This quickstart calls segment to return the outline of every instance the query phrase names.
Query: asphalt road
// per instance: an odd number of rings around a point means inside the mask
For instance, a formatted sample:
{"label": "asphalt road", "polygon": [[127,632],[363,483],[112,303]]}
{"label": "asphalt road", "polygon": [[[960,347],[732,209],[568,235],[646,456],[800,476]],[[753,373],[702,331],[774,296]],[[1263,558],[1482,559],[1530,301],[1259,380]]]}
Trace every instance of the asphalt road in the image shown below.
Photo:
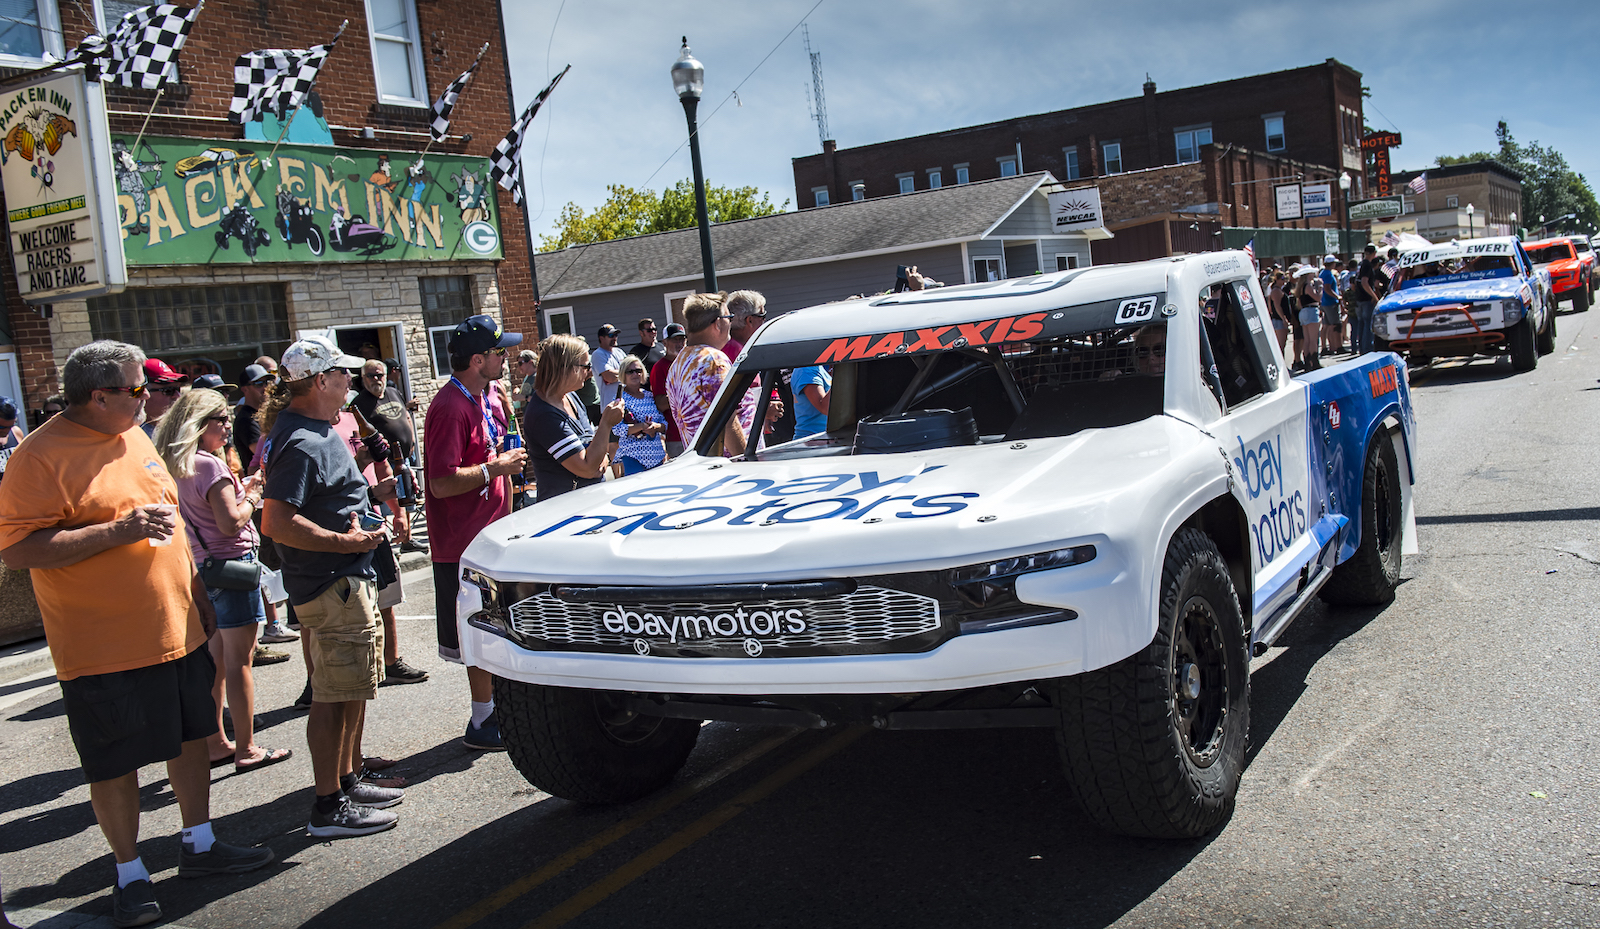
{"label": "asphalt road", "polygon": [[[1252,754],[1233,819],[1206,841],[1162,842],[1106,837],[1074,808],[1048,731],[814,732],[708,725],[684,775],[667,791],[622,808],[585,808],[533,791],[503,756],[474,753],[459,745],[467,709],[464,676],[432,656],[427,572],[412,573],[400,631],[405,657],[434,674],[426,684],[384,688],[370,712],[365,749],[402,760],[399,770],[412,781],[396,831],[332,844],[306,837],[310,774],[302,714],[287,708],[303,683],[299,661],[258,671],[263,744],[296,749],[290,762],[243,776],[218,768],[211,797],[218,834],[235,843],[271,845],[280,861],[254,874],[190,881],[176,879],[178,811],[159,767],[144,770],[143,851],[169,922],[185,926],[451,927],[963,926],[1600,926],[1595,586],[1600,574],[1600,480],[1593,462],[1600,443],[1600,313],[1560,316],[1558,350],[1527,375],[1491,360],[1437,365],[1413,376],[1420,431],[1418,502],[1422,555],[1407,558],[1399,597],[1385,610],[1310,610],[1253,669]],[[23,924],[78,926],[108,913],[112,860],[95,825],[52,680],[0,682],[0,871],[6,910]]]}

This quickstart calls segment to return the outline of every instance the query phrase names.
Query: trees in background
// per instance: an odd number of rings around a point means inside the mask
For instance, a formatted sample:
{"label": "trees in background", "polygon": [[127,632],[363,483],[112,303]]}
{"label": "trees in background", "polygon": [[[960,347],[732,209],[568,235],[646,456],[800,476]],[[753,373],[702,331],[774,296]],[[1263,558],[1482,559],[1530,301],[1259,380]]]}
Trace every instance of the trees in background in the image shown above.
{"label": "trees in background", "polygon": [[[589,213],[572,201],[562,209],[555,223],[555,234],[541,237],[541,250],[550,251],[576,245],[693,227],[697,224],[693,184],[688,178],[657,194],[654,190],[640,190],[618,184],[608,186],[609,196],[605,202]],[[716,223],[774,214],[788,209],[789,200],[774,206],[769,195],[752,186],[731,188],[707,184],[707,210],[710,221]]]}
{"label": "trees in background", "polygon": [[1600,226],[1600,204],[1585,177],[1572,170],[1560,152],[1535,142],[1520,144],[1513,138],[1506,121],[1498,122],[1496,137],[1499,146],[1497,152],[1477,152],[1460,156],[1441,156],[1436,160],[1439,166],[1486,160],[1496,161],[1523,175],[1521,225],[1536,228],[1541,218],[1555,226],[1558,217],[1574,213],[1577,220],[1562,224],[1559,228],[1590,231]]}

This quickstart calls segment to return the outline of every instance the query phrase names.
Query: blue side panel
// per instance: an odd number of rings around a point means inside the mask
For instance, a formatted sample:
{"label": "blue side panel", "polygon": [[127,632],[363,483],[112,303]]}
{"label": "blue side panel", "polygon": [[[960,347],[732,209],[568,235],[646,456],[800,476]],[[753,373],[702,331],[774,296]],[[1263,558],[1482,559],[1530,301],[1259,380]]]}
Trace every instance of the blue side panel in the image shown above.
{"label": "blue side panel", "polygon": [[1285,567],[1255,592],[1254,613],[1259,619],[1258,628],[1269,624],[1282,609],[1290,605],[1298,592],[1305,567],[1309,565],[1313,575],[1322,566],[1318,562],[1318,555],[1326,549],[1329,542],[1344,529],[1348,521],[1343,515],[1336,514],[1323,517],[1312,524],[1308,532],[1302,535],[1293,545]]}
{"label": "blue side panel", "polygon": [[1314,520],[1330,515],[1347,517],[1348,523],[1336,557],[1339,563],[1353,555],[1361,537],[1360,504],[1365,456],[1369,443],[1383,421],[1394,414],[1401,422],[1408,464],[1415,433],[1415,419],[1403,362],[1396,354],[1370,353],[1352,361],[1296,378],[1308,386],[1308,435],[1312,507],[1308,507],[1308,516]]}

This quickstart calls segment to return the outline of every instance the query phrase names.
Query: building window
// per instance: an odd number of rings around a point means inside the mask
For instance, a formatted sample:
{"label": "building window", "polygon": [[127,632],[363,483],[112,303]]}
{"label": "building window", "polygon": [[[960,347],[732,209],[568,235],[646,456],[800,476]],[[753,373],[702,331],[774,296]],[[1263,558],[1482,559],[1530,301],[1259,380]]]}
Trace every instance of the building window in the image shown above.
{"label": "building window", "polygon": [[1122,173],[1123,167],[1120,142],[1104,142],[1102,146],[1102,161],[1104,173],[1109,175]]}
{"label": "building window", "polygon": [[942,172],[938,169],[928,169],[928,189],[939,189],[942,185]]}
{"label": "building window", "polygon": [[1457,196],[1448,196],[1446,199],[1446,206],[1451,209],[1458,208],[1459,204],[1459,200]]}
{"label": "building window", "polygon": [[1177,163],[1181,164],[1195,162],[1200,160],[1200,147],[1212,143],[1212,128],[1208,126],[1182,128],[1175,131],[1175,140],[1177,159]]}
{"label": "building window", "polygon": [[377,80],[379,102],[385,104],[420,106],[429,106],[420,49],[415,0],[366,0],[372,56]]}
{"label": "building window", "polygon": [[814,196],[814,205],[818,207],[826,206],[830,204],[830,198],[828,188],[824,187],[818,187],[811,190]]}
{"label": "building window", "polygon": [[428,331],[429,348],[435,377],[448,377],[452,373],[447,346],[450,334],[457,325],[474,312],[470,278],[466,276],[419,277],[418,282],[425,326]]}
{"label": "building window", "polygon": [[1078,180],[1081,176],[1079,154],[1076,145],[1063,149],[1065,164],[1065,180]]}
{"label": "building window", "polygon": [[1271,114],[1263,117],[1265,134],[1266,147],[1269,152],[1285,151],[1286,145],[1283,114]]}
{"label": "building window", "polygon": [[0,65],[19,66],[38,66],[47,51],[59,57],[64,54],[61,27],[55,0],[4,0],[0,5]]}
{"label": "building window", "polygon": [[1064,271],[1074,269],[1078,267],[1078,256],[1075,254],[1059,254],[1055,256],[1057,271]]}
{"label": "building window", "polygon": [[561,308],[546,308],[544,312],[546,335],[564,334],[569,335],[574,334],[574,314],[571,307],[563,307]]}
{"label": "building window", "polygon": [[1003,275],[1001,259],[997,258],[978,258],[973,260],[973,278],[975,282],[986,282],[1003,280]]}
{"label": "building window", "polygon": [[861,201],[865,199],[865,195],[864,182],[860,181],[853,181],[851,184],[852,201]]}
{"label": "building window", "polygon": [[262,353],[278,358],[291,342],[284,285],[260,283],[176,288],[130,288],[117,295],[89,299],[88,304],[91,331],[95,339],[112,339],[137,345],[151,357],[158,357],[177,368],[234,377]]}
{"label": "building window", "polygon": [[899,193],[904,194],[914,192],[915,188],[913,173],[896,174],[899,189]]}
{"label": "building window", "polygon": [[969,183],[969,172],[967,164],[957,164],[955,168],[956,183],[959,185]]}
{"label": "building window", "polygon": [[1017,162],[1014,156],[1001,157],[996,159],[998,163],[1001,177],[1012,177],[1017,175]]}

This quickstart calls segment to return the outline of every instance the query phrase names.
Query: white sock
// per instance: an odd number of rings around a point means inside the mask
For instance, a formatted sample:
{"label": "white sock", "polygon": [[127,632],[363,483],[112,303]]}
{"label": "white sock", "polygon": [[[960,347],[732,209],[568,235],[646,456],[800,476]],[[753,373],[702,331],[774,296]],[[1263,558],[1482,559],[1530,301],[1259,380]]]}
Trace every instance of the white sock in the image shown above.
{"label": "white sock", "polygon": [[211,823],[208,821],[197,826],[184,828],[182,834],[182,841],[190,846],[194,852],[202,854],[210,851],[215,841]]}
{"label": "white sock", "polygon": [[472,701],[471,725],[475,728],[481,727],[494,710],[495,705],[493,699],[485,702]]}
{"label": "white sock", "polygon": [[133,881],[140,880],[149,880],[150,876],[140,856],[129,862],[116,864],[117,876],[117,887],[123,888]]}

